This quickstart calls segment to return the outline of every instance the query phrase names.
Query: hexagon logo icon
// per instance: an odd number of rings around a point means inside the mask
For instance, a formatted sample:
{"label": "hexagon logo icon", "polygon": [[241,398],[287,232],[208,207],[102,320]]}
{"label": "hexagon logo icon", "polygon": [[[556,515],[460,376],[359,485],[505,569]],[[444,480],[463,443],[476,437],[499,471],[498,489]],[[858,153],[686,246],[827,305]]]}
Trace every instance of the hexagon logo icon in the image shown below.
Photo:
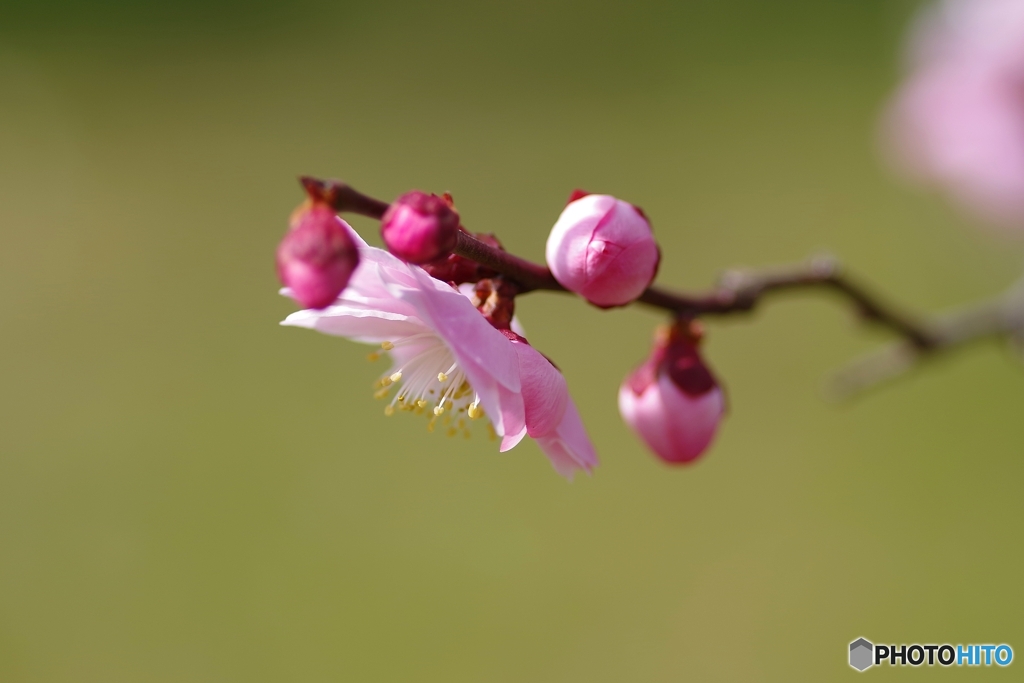
{"label": "hexagon logo icon", "polygon": [[863,638],[859,638],[849,644],[849,662],[850,666],[859,671],[863,671],[873,665],[873,644]]}

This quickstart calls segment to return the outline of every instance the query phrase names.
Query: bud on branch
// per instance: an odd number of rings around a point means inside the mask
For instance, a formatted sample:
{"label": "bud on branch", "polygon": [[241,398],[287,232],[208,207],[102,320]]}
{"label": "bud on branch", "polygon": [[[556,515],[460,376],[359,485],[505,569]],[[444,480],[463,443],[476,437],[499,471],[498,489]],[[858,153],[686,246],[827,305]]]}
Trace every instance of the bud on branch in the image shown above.
{"label": "bud on branch", "polygon": [[[891,330],[901,342],[842,371],[834,386],[836,395],[850,395],[902,374],[921,360],[978,339],[996,337],[1024,341],[1024,285],[998,299],[926,324],[889,304],[840,271],[835,260],[822,256],[792,267],[758,271],[728,271],[711,291],[698,294],[677,293],[651,284],[661,256],[646,216],[637,208],[612,196],[575,193],[550,234],[546,251],[549,268],[508,253],[494,235],[469,233],[462,225],[451,198],[414,191],[401,196],[391,205],[363,194],[344,183],[301,178],[309,199],[294,213],[291,228],[278,249],[279,277],[306,308],[284,322],[366,342],[379,341],[396,364],[379,380],[377,397],[386,397],[392,385],[403,383],[384,413],[432,411],[430,431],[441,417],[450,434],[468,430],[464,420],[484,417],[505,451],[527,436],[535,439],[557,470],[566,476],[594,467],[598,460],[558,367],[528,343],[515,317],[515,297],[535,290],[571,292],[602,308],[639,303],[671,313],[673,323],[658,332],[650,357],[621,384],[618,403],[624,420],[661,460],[670,463],[690,463],[705,453],[726,410],[723,389],[697,349],[703,332],[697,318],[750,313],[766,296],[786,292],[823,290],[843,298],[863,320]],[[335,212],[350,212],[381,219],[382,236],[389,252],[367,246]],[[364,257],[372,267],[355,271]],[[351,295],[338,297],[350,282]]]}

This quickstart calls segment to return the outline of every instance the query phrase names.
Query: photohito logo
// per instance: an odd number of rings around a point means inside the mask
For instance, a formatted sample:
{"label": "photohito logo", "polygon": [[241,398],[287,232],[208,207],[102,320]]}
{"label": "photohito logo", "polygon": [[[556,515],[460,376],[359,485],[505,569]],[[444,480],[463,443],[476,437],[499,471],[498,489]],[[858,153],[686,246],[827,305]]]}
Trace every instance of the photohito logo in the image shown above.
{"label": "photohito logo", "polygon": [[873,644],[863,638],[859,638],[851,643],[850,642],[849,665],[862,672],[873,664]]}
{"label": "photohito logo", "polygon": [[863,638],[859,638],[849,644],[849,665],[859,671],[863,671],[875,665],[887,664],[891,666],[933,666],[937,664],[944,667],[953,666],[1008,666],[1013,661],[1013,650],[1009,645],[1003,644],[998,645],[990,644],[955,645],[948,644],[876,645]]}

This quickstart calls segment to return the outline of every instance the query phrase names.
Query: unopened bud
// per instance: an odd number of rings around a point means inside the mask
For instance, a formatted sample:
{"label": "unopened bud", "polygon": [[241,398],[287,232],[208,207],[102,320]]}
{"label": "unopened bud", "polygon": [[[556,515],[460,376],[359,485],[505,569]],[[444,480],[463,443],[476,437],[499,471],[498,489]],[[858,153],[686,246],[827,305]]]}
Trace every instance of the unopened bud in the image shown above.
{"label": "unopened bud", "polygon": [[549,234],[546,250],[546,259],[553,276],[561,285],[601,307],[625,305],[640,296],[652,281],[656,273],[660,256],[649,222],[637,207],[608,195],[586,195],[577,190]]}
{"label": "unopened bud", "polygon": [[290,230],[279,245],[277,252],[277,270],[281,282],[290,289],[293,297],[305,307],[318,309],[325,308],[333,303],[346,286],[359,261],[358,247],[348,231],[352,229],[327,206],[320,203],[308,203],[297,210],[292,217]]}
{"label": "unopened bud", "polygon": [[460,220],[458,214],[443,197],[419,191],[412,191],[401,196],[390,206],[382,218],[381,231],[382,237],[389,251],[409,263],[422,264],[440,259],[450,254],[455,247]]}
{"label": "unopened bud", "polygon": [[651,355],[642,365],[625,379],[619,390],[619,409],[624,420],[659,458],[668,463],[679,464],[691,462],[703,454],[713,439],[725,411],[725,399],[722,389],[700,356],[697,346],[700,330],[683,325],[659,329]]}

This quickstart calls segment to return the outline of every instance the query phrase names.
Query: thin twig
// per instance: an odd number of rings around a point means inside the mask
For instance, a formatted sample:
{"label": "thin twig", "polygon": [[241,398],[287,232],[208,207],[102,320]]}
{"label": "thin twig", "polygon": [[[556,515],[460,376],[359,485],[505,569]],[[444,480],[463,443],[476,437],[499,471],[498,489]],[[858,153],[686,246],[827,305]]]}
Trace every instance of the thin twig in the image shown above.
{"label": "thin twig", "polygon": [[839,370],[832,378],[827,387],[829,396],[838,400],[845,400],[875,388],[910,372],[939,355],[985,341],[1006,340],[1020,344],[1024,336],[1024,280],[1016,284],[1001,295],[937,317],[929,326],[935,343],[927,348],[916,347],[904,341],[894,343],[873,352]]}
{"label": "thin twig", "polygon": [[468,233],[460,231],[454,253],[467,258],[510,278],[516,282],[520,293],[541,290],[566,292],[565,288],[557,282],[547,267],[536,264],[510,253],[493,247],[477,239]]}
{"label": "thin twig", "polygon": [[837,261],[829,257],[816,257],[805,264],[765,271],[728,271],[715,290],[705,295],[687,296],[665,292],[652,286],[639,300],[644,303],[674,310],[679,315],[692,317],[712,315],[728,315],[753,310],[768,293],[817,288],[834,291],[849,300],[864,319],[889,328],[903,337],[915,348],[930,348],[935,342],[931,331],[908,315],[883,302],[849,277],[840,273]]}
{"label": "thin twig", "polygon": [[389,203],[373,198],[356,190],[346,183],[333,180],[322,180],[306,176],[302,176],[298,179],[310,197],[325,202],[340,213],[352,213],[380,220],[388,207]]}

